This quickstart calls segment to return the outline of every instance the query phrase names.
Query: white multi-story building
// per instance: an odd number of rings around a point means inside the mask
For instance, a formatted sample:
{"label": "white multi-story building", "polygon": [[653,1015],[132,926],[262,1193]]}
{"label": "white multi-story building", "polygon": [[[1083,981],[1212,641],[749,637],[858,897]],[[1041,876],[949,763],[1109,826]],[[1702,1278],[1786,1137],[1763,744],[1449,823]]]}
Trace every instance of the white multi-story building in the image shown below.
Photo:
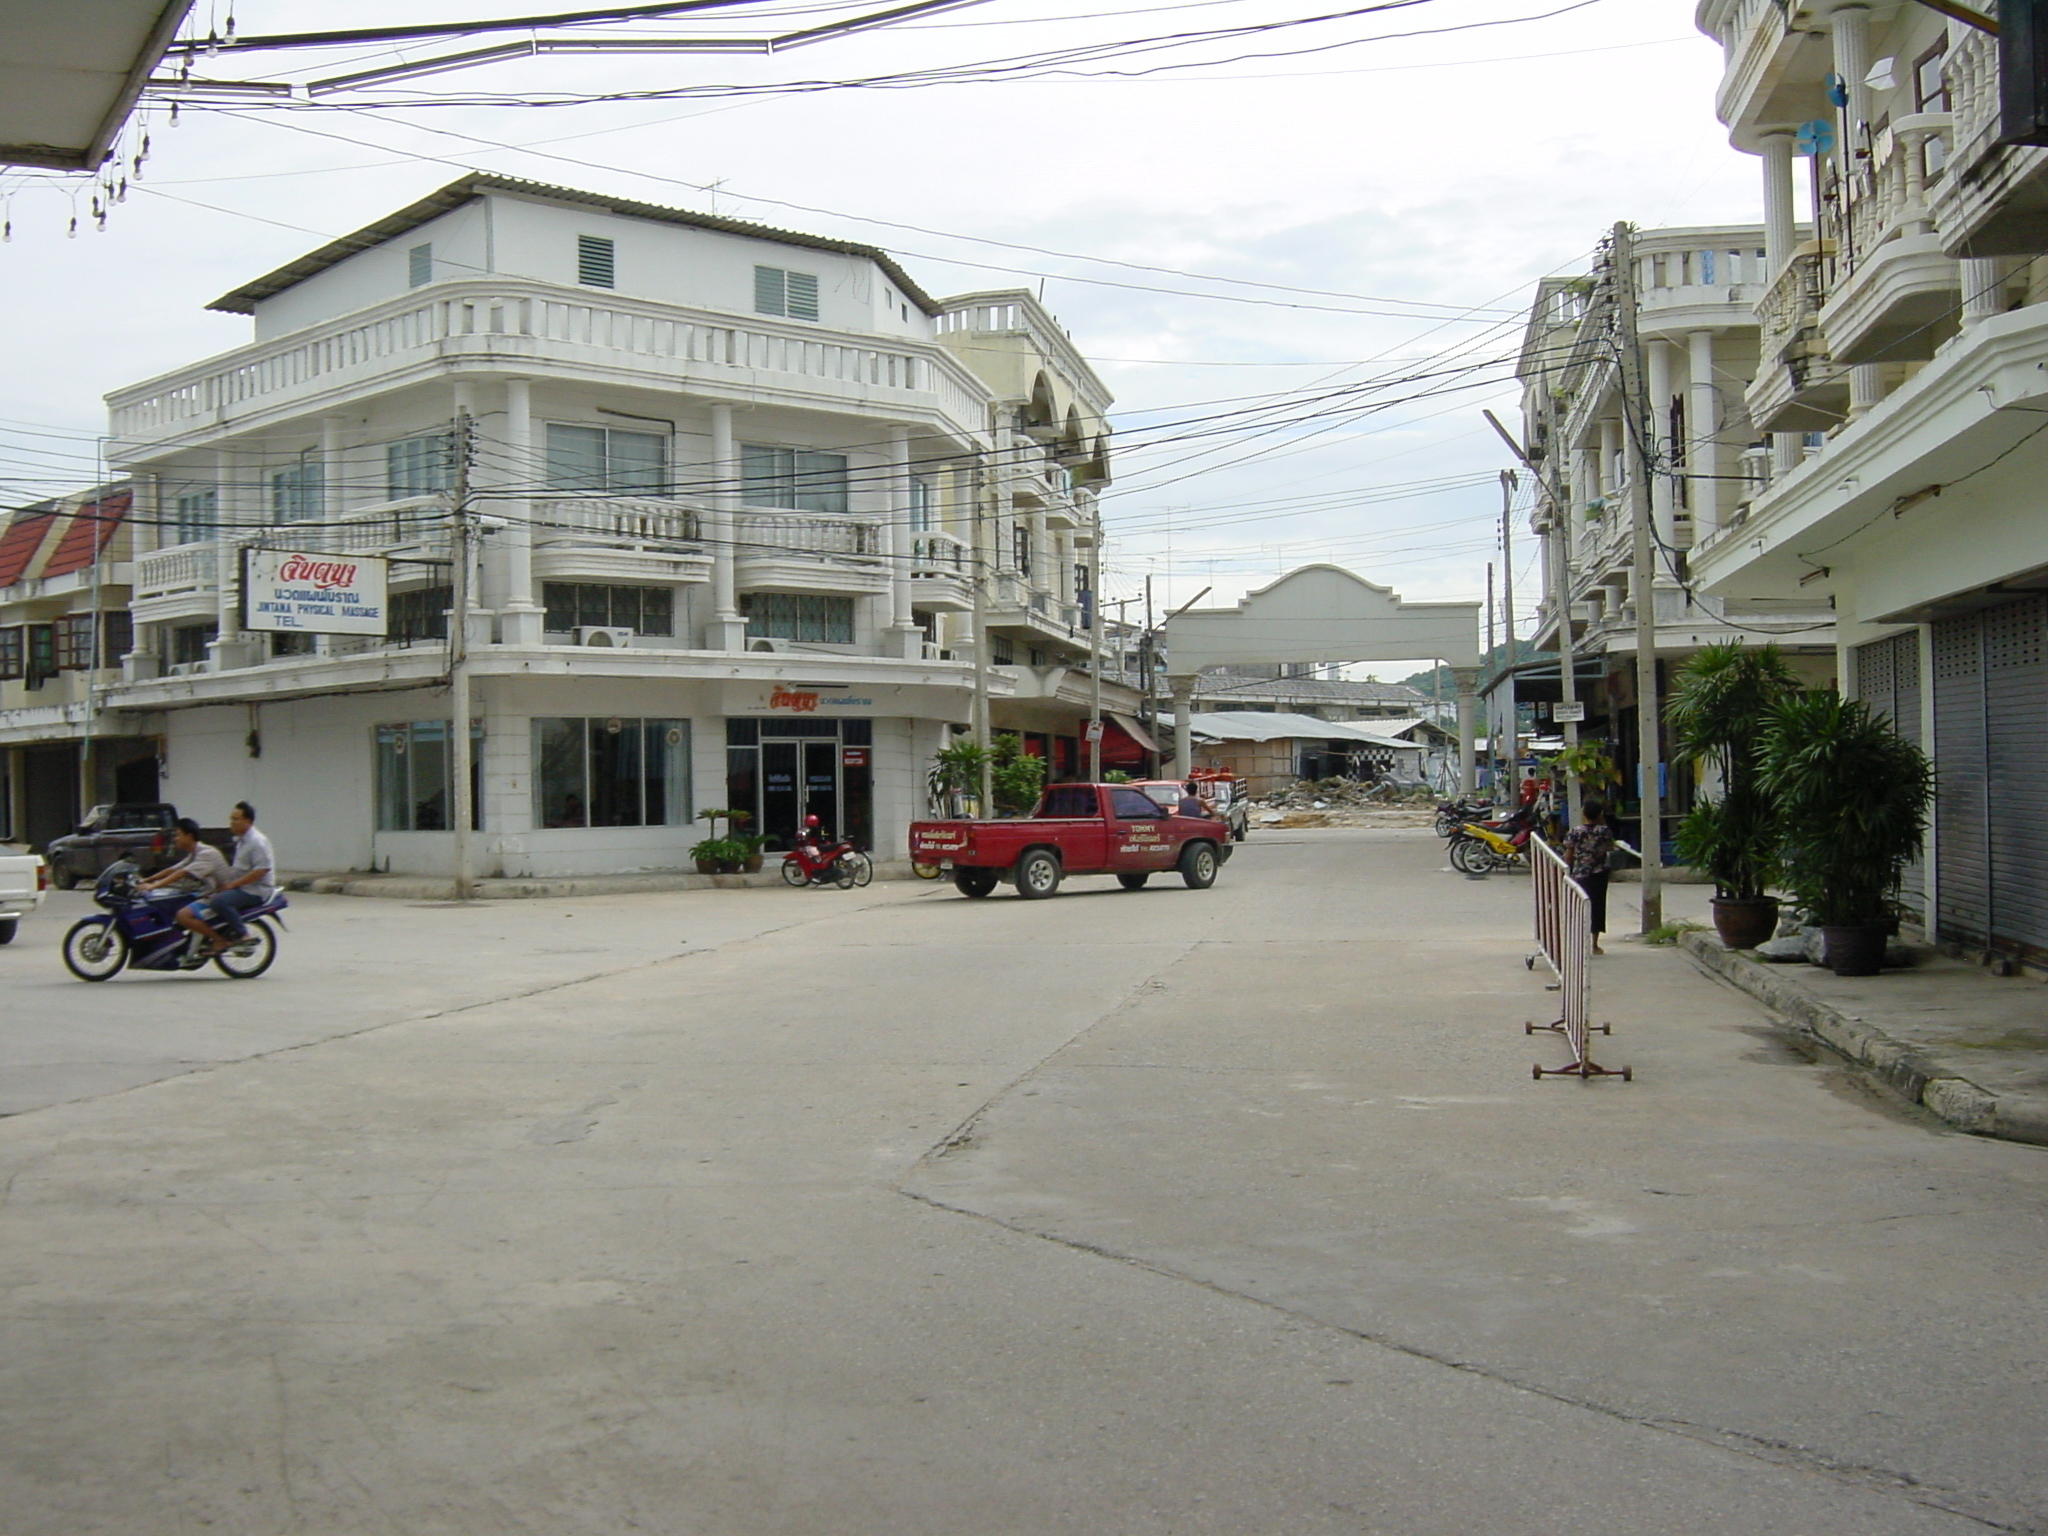
{"label": "white multi-story building", "polygon": [[[736,806],[780,839],[809,811],[891,856],[922,806],[925,765],[970,709],[975,571],[985,571],[994,719],[1071,766],[1086,709],[1095,487],[1107,479],[1106,392],[1053,319],[1023,292],[934,302],[886,254],[866,246],[476,174],[217,300],[255,323],[249,346],[111,394],[110,461],[134,482],[137,512],[126,569],[134,643],[121,675],[97,677],[95,737],[160,741],[164,798],[213,816],[237,797],[255,802],[290,868],[448,872],[452,866],[449,675],[452,499],[463,492],[481,531],[468,614],[478,873],[516,876],[683,868],[699,809]],[[389,634],[362,638],[252,634],[242,615],[238,563],[249,548],[386,557],[393,591]],[[1129,711],[1137,696],[1112,684],[1110,703]]]}
{"label": "white multi-story building", "polygon": [[[1760,156],[1768,270],[1759,307],[1762,358],[1747,397],[1752,419],[1772,436],[1768,484],[1691,553],[1695,578],[1706,590],[1742,600],[1829,599],[1841,626],[1841,681],[1932,752],[1941,776],[1923,897],[1929,928],[1950,941],[2038,961],[2048,956],[2048,525],[2038,498],[2048,463],[2048,151],[2000,145],[1997,40],[1980,28],[1909,1],[1702,0],[1696,20],[1724,49],[1727,67],[1716,105],[1736,148]],[[1794,197],[1803,182],[1819,202],[1814,238],[1800,239]],[[1802,168],[1798,149],[1824,151]]]}
{"label": "white multi-story building", "polygon": [[[1826,602],[1802,591],[1789,599],[1713,596],[1699,591],[1689,572],[1692,549],[1743,516],[1765,451],[1745,403],[1759,361],[1756,304],[1764,293],[1763,231],[1755,226],[1650,230],[1634,236],[1631,273],[1648,416],[1645,438],[1655,566],[1650,592],[1661,673],[1708,644],[1739,638],[1777,643],[1816,687],[1833,682],[1835,634]],[[1598,659],[1598,678],[1580,692],[1588,710],[1587,730],[1611,740],[1629,783],[1636,757],[1636,602],[1627,426],[1639,413],[1623,411],[1616,318],[1604,288],[1591,275],[1546,279],[1539,287],[1517,369],[1523,385],[1524,436],[1544,463],[1531,524],[1543,549],[1535,642],[1543,650],[1558,649],[1560,613],[1568,611],[1577,656]],[[1555,697],[1556,682],[1547,678],[1523,693]],[[1678,784],[1666,810],[1682,809],[1688,786]]]}

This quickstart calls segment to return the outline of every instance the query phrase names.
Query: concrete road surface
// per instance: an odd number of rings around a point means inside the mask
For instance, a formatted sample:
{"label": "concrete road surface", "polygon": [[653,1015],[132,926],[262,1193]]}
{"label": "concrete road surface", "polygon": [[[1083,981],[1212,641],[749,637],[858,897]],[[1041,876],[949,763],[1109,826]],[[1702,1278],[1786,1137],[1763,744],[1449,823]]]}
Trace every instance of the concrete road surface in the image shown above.
{"label": "concrete road surface", "polygon": [[1524,965],[1527,883],[1452,876],[1428,833],[1277,834],[1249,843],[1210,893],[1079,883],[1050,903],[900,884],[859,892],[709,892],[463,908],[306,901],[273,977],[57,982],[47,912],[1,957],[6,1074],[26,1111],[0,1122],[0,1527],[12,1536],[205,1531],[263,1533],[1328,1533],[1929,1533],[2048,1530],[2041,1262],[2048,1175],[2042,1150],[1956,1136],[1789,1052],[1746,1004],[1669,952],[1617,944],[1595,987],[1633,1084],[1529,1080],[1558,1043],[1520,1030],[1551,1001]]}

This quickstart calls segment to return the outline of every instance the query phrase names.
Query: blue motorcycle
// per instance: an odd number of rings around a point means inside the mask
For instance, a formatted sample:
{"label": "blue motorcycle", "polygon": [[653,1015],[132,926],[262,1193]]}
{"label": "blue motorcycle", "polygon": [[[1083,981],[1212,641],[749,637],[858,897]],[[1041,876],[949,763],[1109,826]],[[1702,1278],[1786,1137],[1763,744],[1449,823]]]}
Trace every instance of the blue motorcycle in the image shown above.
{"label": "blue motorcycle", "polygon": [[122,860],[110,866],[98,879],[92,898],[106,913],[81,919],[66,933],[61,949],[66,966],[80,979],[97,982],[113,978],[126,966],[144,970],[187,971],[201,969],[209,960],[230,979],[251,979],[264,973],[276,959],[278,937],[270,923],[288,904],[281,892],[243,916],[214,924],[232,943],[219,955],[208,955],[205,937],[177,926],[174,915],[194,898],[188,893],[139,890],[137,866]]}

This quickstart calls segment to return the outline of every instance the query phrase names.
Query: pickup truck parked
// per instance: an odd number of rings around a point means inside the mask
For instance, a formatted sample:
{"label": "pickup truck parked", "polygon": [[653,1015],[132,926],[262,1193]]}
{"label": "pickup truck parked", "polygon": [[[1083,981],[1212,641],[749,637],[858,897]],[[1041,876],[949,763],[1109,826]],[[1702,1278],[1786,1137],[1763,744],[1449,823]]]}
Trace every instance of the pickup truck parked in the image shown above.
{"label": "pickup truck parked", "polygon": [[44,862],[38,856],[0,851],[0,946],[11,942],[15,937],[20,919],[37,906],[43,898],[43,889],[47,882]]}
{"label": "pickup truck parked", "polygon": [[1054,895],[1067,875],[1113,874],[1126,890],[1140,890],[1154,873],[1177,870],[1188,888],[1207,889],[1231,851],[1228,829],[1219,821],[1174,815],[1141,790],[1124,785],[1062,784],[1047,788],[1031,818],[923,821],[910,826],[910,854],[913,864],[950,866],[955,887],[968,897],[986,897],[1007,877],[1023,899],[1040,899]]}
{"label": "pickup truck parked", "polygon": [[[52,882],[66,891],[81,882],[94,882],[109,865],[126,859],[147,875],[167,866],[176,857],[171,832],[178,815],[174,805],[160,802],[102,805],[94,807],[73,833],[51,840],[45,848]],[[202,840],[230,854],[234,842],[226,828],[208,828],[201,831]]]}

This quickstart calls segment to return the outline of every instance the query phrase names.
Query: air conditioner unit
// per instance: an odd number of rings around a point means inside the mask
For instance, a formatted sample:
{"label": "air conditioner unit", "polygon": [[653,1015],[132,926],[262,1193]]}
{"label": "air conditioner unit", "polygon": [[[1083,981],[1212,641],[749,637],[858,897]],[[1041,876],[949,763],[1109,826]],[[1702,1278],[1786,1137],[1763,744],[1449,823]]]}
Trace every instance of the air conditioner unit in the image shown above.
{"label": "air conditioner unit", "polygon": [[605,648],[624,648],[629,646],[635,631],[628,627],[594,626],[578,626],[576,630],[577,642],[579,646]]}
{"label": "air conditioner unit", "polygon": [[748,641],[748,649],[753,652],[787,653],[795,649],[793,642],[779,638],[758,637]]}

